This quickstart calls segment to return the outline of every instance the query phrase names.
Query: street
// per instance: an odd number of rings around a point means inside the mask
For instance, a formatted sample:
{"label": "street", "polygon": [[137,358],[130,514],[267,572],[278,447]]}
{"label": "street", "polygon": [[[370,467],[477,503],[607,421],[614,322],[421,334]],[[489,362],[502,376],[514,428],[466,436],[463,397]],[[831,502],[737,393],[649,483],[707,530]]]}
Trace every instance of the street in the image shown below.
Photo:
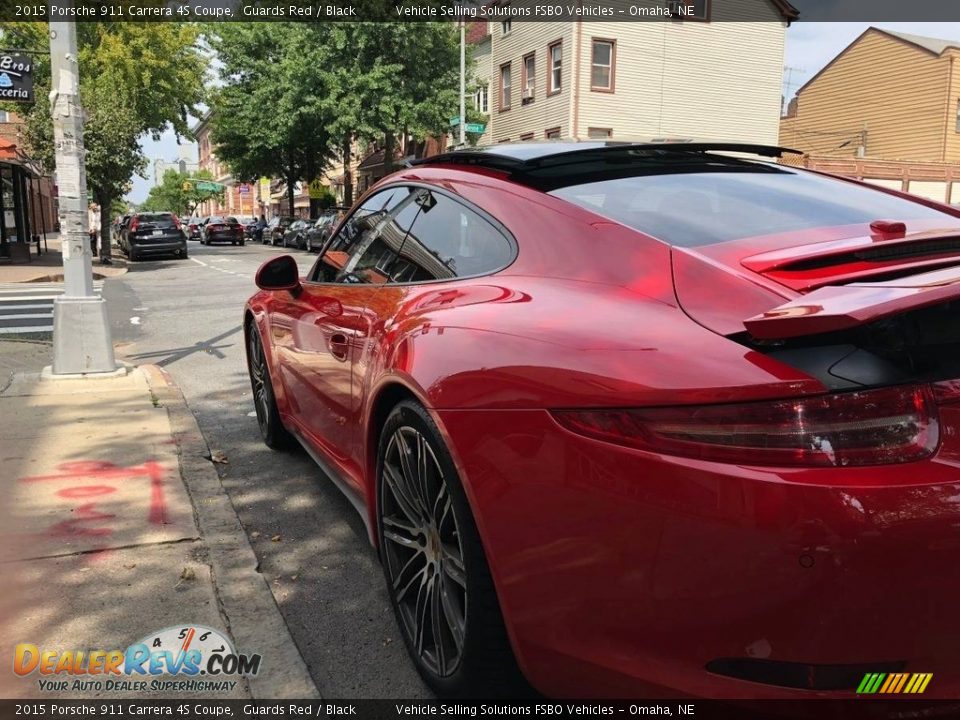
{"label": "street", "polygon": [[130,263],[128,273],[103,283],[119,360],[135,364],[156,363],[175,378],[195,415],[212,452],[221,452],[227,462],[215,464],[284,618],[323,698],[431,697],[408,658],[389,604],[379,563],[357,512],[303,451],[278,454],[262,444],[254,414],[246,366],[241,322],[243,302],[255,289],[253,276],[262,261],[281,252],[293,253],[304,273],[317,256],[255,244],[238,247],[226,245],[204,246],[191,241],[189,259]]}

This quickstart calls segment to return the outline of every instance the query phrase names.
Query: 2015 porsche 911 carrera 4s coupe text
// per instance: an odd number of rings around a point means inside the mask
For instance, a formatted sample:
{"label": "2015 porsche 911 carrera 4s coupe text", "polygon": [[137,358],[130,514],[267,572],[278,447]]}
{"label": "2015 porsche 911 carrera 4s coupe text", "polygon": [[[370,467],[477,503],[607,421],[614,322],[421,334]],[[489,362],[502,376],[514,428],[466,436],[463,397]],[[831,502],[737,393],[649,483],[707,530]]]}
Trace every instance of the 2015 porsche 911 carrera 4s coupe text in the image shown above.
{"label": "2015 porsche 911 carrera 4s coupe text", "polygon": [[310,273],[302,279],[289,255],[264,263],[243,321],[258,422],[269,447],[302,444],[359,509],[380,555],[389,592],[409,652],[426,682],[443,695],[508,695],[522,674],[541,694],[566,697],[840,697],[852,695],[866,672],[933,672],[926,697],[960,694],[960,578],[954,568],[960,535],[960,212],[938,203],[777,163],[782,148],[718,143],[621,143],[595,141],[509,144],[457,151],[420,161],[373,186],[332,233]]}

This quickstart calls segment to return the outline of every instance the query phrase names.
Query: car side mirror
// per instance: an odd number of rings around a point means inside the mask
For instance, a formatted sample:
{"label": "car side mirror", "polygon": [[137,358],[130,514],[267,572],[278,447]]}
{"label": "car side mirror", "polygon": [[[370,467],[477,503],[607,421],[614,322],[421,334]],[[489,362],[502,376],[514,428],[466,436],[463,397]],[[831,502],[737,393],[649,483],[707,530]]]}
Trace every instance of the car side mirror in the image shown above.
{"label": "car side mirror", "polygon": [[275,291],[287,290],[295,294],[299,292],[301,288],[298,265],[291,255],[283,255],[271,259],[262,264],[256,274],[255,281],[257,286],[262,290]]}

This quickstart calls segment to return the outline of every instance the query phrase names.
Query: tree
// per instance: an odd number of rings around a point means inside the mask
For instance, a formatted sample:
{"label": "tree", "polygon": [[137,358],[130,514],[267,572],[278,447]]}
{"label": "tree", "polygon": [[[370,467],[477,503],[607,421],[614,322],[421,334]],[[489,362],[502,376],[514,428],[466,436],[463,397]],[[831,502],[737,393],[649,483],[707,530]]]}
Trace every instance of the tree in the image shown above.
{"label": "tree", "polygon": [[458,111],[459,65],[459,37],[456,24],[447,22],[406,23],[402,22],[329,23],[315,27],[313,32],[329,34],[332,58],[328,66],[334,68],[331,100],[350,107],[356,136],[373,140],[383,138],[385,149],[385,172],[393,171],[396,134],[411,135],[419,139],[446,134],[449,118]]}
{"label": "tree", "polygon": [[200,203],[213,199],[223,200],[224,189],[215,190],[201,189],[198,185],[198,181],[215,181],[212,173],[205,169],[188,173],[181,173],[174,169],[168,169],[164,174],[160,184],[151,188],[147,198],[141,206],[143,210],[156,211],[170,211],[182,217],[191,217]]}
{"label": "tree", "polygon": [[218,157],[229,165],[236,178],[251,182],[262,176],[280,177],[286,182],[289,211],[293,215],[296,184],[302,180],[312,180],[322,171],[332,154],[331,139],[328,129],[336,112],[327,100],[327,73],[321,69],[326,59],[326,48],[316,45],[310,25],[298,23],[221,23],[211,28],[209,40],[218,55],[222,85],[211,100],[212,136]]}
{"label": "tree", "polygon": [[[179,134],[189,134],[188,118],[202,99],[207,60],[198,47],[198,27],[192,23],[107,23],[78,23],[79,67],[82,99],[87,116],[84,132],[88,192],[101,208],[101,247],[109,251],[110,208],[126,189],[133,174],[144,172],[146,161],[139,146],[139,137],[148,133],[156,137],[169,126]],[[35,70],[37,100],[26,112],[26,138],[30,153],[48,170],[55,168],[52,125],[47,97],[50,90],[49,56],[38,55]],[[0,37],[6,45],[41,50],[49,47],[46,23],[2,23],[0,27]],[[13,109],[23,114],[23,106]]]}

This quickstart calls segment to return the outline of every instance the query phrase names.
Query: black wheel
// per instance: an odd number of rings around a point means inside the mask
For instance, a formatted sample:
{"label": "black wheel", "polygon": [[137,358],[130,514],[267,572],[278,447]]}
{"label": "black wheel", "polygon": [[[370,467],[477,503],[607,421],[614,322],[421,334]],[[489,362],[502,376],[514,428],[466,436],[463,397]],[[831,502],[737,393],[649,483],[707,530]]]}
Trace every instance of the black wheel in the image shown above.
{"label": "black wheel", "polygon": [[231,245],[235,246],[237,245],[237,241],[231,241]]}
{"label": "black wheel", "polygon": [[245,240],[241,240],[239,243],[240,246],[245,246]]}
{"label": "black wheel", "polygon": [[434,422],[422,406],[409,400],[398,404],[387,419],[379,441],[377,470],[378,484],[378,527],[381,559],[391,601],[408,650],[424,680],[441,696],[472,697],[523,695],[526,690],[509,645],[493,583],[470,508],[451,457]]}
{"label": "black wheel", "polygon": [[139,253],[136,250],[132,249],[128,253],[128,259],[133,262],[139,261],[140,257]]}
{"label": "black wheel", "polygon": [[283,426],[278,411],[263,347],[259,332],[252,322],[248,329],[248,369],[251,381],[257,419],[263,441],[268,447],[278,450],[290,447],[295,439]]}

